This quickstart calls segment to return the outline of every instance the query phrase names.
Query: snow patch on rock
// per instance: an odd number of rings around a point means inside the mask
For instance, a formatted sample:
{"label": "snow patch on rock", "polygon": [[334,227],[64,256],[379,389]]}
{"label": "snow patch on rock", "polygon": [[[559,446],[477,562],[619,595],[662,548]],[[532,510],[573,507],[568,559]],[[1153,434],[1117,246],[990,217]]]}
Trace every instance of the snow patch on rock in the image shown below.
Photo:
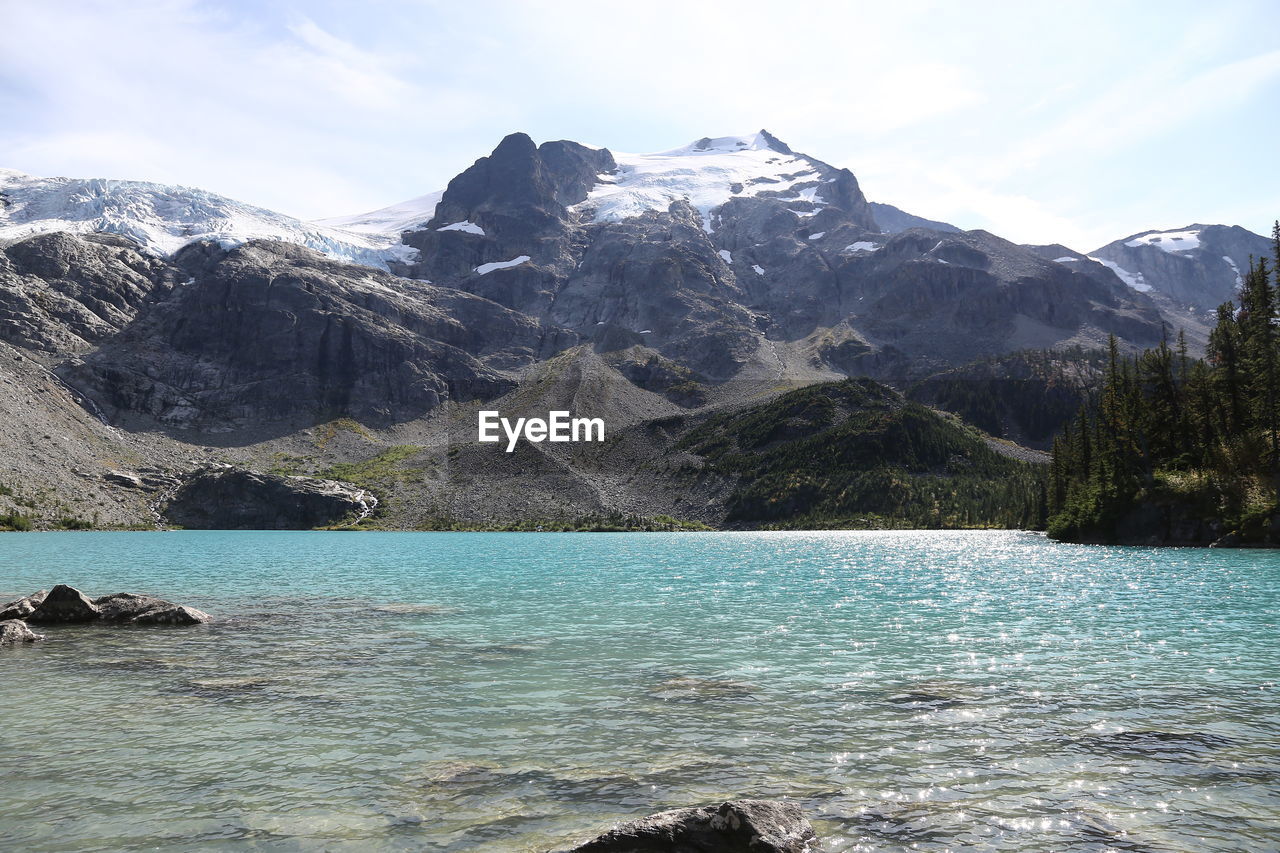
{"label": "snow patch on rock", "polygon": [[514,267],[532,260],[529,255],[521,255],[513,259],[507,261],[486,263],[476,267],[474,271],[480,275],[485,275],[496,270]]}
{"label": "snow patch on rock", "polygon": [[1235,276],[1235,283],[1238,288],[1243,285],[1243,279],[1238,266],[1229,256],[1224,255],[1222,258],[1231,268]]}
{"label": "snow patch on rock", "polygon": [[1089,255],[1089,259],[1100,263],[1109,268],[1127,285],[1136,291],[1147,293],[1153,289],[1151,285],[1146,283],[1142,273],[1132,273],[1122,268],[1115,262]]}
{"label": "snow patch on rock", "polygon": [[1168,253],[1180,253],[1200,248],[1199,229],[1189,229],[1181,231],[1153,232],[1139,236],[1125,242],[1126,246],[1135,248],[1145,245],[1155,246]]}
{"label": "snow patch on rock", "polygon": [[483,228],[467,220],[457,222],[435,229],[440,232],[457,231],[484,236],[485,234]]}

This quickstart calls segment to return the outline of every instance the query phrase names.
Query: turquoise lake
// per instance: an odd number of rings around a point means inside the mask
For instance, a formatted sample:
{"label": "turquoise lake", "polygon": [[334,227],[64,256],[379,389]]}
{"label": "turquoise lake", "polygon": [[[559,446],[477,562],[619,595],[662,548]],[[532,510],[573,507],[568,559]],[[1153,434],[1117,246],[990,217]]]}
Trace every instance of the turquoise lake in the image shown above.
{"label": "turquoise lake", "polygon": [[526,851],[554,849],[659,809],[743,797],[790,798],[802,803],[829,851],[1280,851],[1280,552],[1066,546],[1017,532],[912,532],[587,534],[172,532],[0,534],[0,595],[5,601],[63,581],[93,594],[145,591],[205,610],[217,621],[195,628],[47,627],[45,643],[0,650],[0,846],[15,850]]}

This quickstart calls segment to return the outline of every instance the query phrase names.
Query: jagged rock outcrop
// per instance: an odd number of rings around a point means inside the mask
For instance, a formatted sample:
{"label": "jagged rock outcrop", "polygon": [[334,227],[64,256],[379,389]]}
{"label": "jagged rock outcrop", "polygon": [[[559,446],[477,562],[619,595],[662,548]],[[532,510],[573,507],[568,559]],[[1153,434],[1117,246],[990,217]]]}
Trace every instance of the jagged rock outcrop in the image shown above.
{"label": "jagged rock outcrop", "polygon": [[45,353],[66,354],[83,352],[126,327],[151,300],[170,291],[180,273],[159,259],[142,254],[137,244],[125,238],[106,234],[74,235],[62,232],[34,236],[0,250],[0,338],[16,345]]}
{"label": "jagged rock outcrop", "polygon": [[54,586],[40,603],[25,619],[29,624],[54,624],[91,622],[101,618],[101,612],[90,599],[77,589],[64,584],[59,584]]}
{"label": "jagged rock outcrop", "polygon": [[0,608],[0,621],[25,619],[32,614],[39,605],[44,601],[48,594],[47,590],[41,590],[31,595],[23,597],[8,603]]}
{"label": "jagged rock outcrop", "polygon": [[[891,376],[898,372],[876,363],[888,350],[909,374],[919,374],[987,356],[1024,349],[1043,349],[1075,344],[1101,347],[1111,333],[1140,347],[1158,342],[1162,331],[1159,311],[1144,295],[1132,292],[1113,275],[1090,275],[1044,259],[1034,252],[983,231],[952,233],[911,229],[887,238],[867,239],[837,249],[825,234],[818,242],[833,273],[818,280],[830,282],[829,290],[819,286],[787,319],[788,332],[795,336],[811,326],[846,325],[872,346],[865,357],[844,366],[853,373],[865,362],[864,372]],[[800,294],[783,292],[786,300],[796,305]],[[781,305],[771,308],[774,316],[782,316]]]}
{"label": "jagged rock outcrop", "polygon": [[26,622],[16,619],[0,620],[0,645],[14,645],[34,642],[45,639],[45,635],[37,634],[31,631]]}
{"label": "jagged rock outcrop", "polygon": [[740,800],[722,803],[718,806],[670,810],[620,825],[595,839],[572,848],[568,853],[810,853],[819,849],[817,835],[797,804],[758,800]]}
{"label": "jagged rock outcrop", "polygon": [[[544,309],[555,290],[555,281],[572,268],[575,247],[571,246],[569,206],[583,201],[602,173],[613,171],[617,166],[610,152],[566,141],[547,142],[538,147],[525,133],[514,133],[504,138],[489,156],[481,158],[451,181],[426,228],[405,234],[404,243],[419,250],[420,260],[408,268],[411,276],[438,282],[456,282],[460,287],[522,311]],[[487,270],[485,264],[511,264]],[[512,265],[512,260],[523,257],[527,262]]]}
{"label": "jagged rock outcrop", "polygon": [[261,473],[225,466],[202,469],[188,477],[161,508],[161,512],[170,523],[190,529],[311,529],[365,517],[376,508],[377,499],[367,490],[346,483],[305,477],[289,477]]}

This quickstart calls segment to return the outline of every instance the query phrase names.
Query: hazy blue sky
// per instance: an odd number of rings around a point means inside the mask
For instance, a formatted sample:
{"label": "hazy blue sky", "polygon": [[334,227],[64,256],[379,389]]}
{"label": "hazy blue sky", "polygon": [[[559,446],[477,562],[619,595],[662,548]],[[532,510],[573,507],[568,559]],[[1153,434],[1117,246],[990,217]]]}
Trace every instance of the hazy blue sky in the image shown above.
{"label": "hazy blue sky", "polygon": [[542,140],[569,138],[630,152],[670,149],[697,138],[768,129],[798,150],[853,170],[869,197],[968,228],[983,227],[1020,242],[1062,242],[1084,251],[1139,230],[1206,222],[1238,223],[1265,234],[1280,213],[1280,9],[1278,0],[1036,3],[886,2],[543,2],[252,2],[0,0],[0,165],[42,175],[121,177],[199,186],[305,218],[360,212],[435,190],[514,129]]}

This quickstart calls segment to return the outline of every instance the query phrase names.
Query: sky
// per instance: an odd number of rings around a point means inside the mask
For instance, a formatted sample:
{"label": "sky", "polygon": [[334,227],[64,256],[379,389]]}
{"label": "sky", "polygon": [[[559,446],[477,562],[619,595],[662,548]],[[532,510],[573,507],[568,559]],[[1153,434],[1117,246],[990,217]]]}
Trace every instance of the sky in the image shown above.
{"label": "sky", "polygon": [[768,2],[517,0],[366,0],[360,3],[253,0],[0,0],[0,166],[43,176],[112,177],[196,186],[306,219],[363,212],[436,190],[515,130],[537,140],[571,139],[626,152],[661,151],[701,138],[769,130],[796,150],[854,171],[869,199],[1025,243],[1062,243],[1084,252],[1139,231],[1205,223],[1238,224],[1267,235],[1280,210],[1280,8],[1278,0],[1049,2]]}

